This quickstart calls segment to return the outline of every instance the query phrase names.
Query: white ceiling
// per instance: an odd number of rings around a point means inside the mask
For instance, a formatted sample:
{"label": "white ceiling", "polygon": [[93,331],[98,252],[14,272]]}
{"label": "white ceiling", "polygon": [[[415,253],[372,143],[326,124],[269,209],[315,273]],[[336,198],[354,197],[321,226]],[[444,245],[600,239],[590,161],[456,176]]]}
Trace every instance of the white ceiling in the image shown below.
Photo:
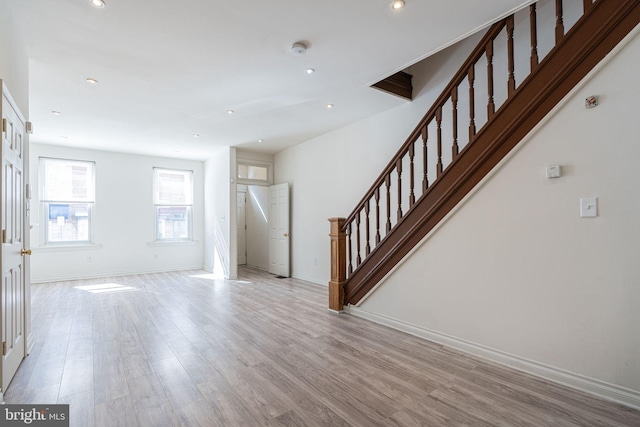
{"label": "white ceiling", "polygon": [[[426,57],[528,2],[523,0],[406,0],[406,8],[397,12],[390,10],[390,0],[105,0],[108,6],[97,10],[86,0],[7,0],[27,46],[30,62],[30,117],[35,129],[31,142],[203,160],[221,146],[234,146],[254,151],[273,153],[363,118],[403,104],[403,100],[368,87],[373,83]],[[310,46],[304,56],[293,56],[288,49],[294,42],[303,40]],[[85,83],[88,76],[99,80],[98,86]],[[318,70],[312,75],[305,74],[307,66]]]}

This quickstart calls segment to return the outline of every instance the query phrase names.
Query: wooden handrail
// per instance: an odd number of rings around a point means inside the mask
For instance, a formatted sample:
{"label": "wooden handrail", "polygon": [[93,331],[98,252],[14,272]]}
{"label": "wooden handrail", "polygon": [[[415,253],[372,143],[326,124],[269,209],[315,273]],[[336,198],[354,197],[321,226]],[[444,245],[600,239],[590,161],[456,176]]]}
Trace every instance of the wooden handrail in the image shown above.
{"label": "wooden handrail", "polygon": [[[349,250],[346,262],[349,266],[343,286],[345,301],[354,304],[380,280],[482,180],[537,123],[627,34],[640,22],[640,0],[596,1],[584,0],[584,15],[564,34],[563,6],[556,1],[556,17],[548,33],[559,41],[543,59],[538,60],[535,3],[529,7],[531,30],[530,74],[517,85],[513,77],[513,17],[509,17],[491,27],[466,61],[352,213],[341,225],[341,231],[346,234]],[[432,137],[432,143],[441,144],[441,126],[443,107],[450,100],[454,125],[451,158],[443,171],[441,166],[436,166],[436,179],[430,183],[427,171],[428,126],[435,118],[436,138]],[[506,26],[507,42],[507,98],[496,108],[492,106],[493,82],[492,76],[493,41]],[[485,53],[487,58],[487,120],[476,134],[474,103],[475,66]],[[457,134],[458,90],[464,79],[468,79],[470,107],[469,134],[468,144],[457,153]],[[386,199],[386,234],[380,235],[381,219],[380,215],[381,193]],[[375,245],[370,249],[370,218],[372,201],[375,203]],[[395,224],[391,224],[391,197],[398,195],[398,218]],[[361,222],[366,223],[364,232],[366,252],[364,259],[360,259]],[[402,197],[402,176],[403,163],[411,183],[404,186],[410,193]],[[414,173],[415,159],[423,162],[423,173]],[[414,194],[414,179],[422,180],[422,190],[418,185],[418,194]],[[355,266],[351,250],[353,238],[357,249]],[[443,151],[440,146],[437,151],[439,165]],[[397,190],[392,175],[395,171],[398,176]],[[423,147],[422,156],[415,152]],[[408,208],[403,212],[402,203]]]}
{"label": "wooden handrail", "polygon": [[481,58],[484,53],[486,44],[491,40],[495,39],[506,25],[506,18],[492,25],[471,54],[463,64],[450,82],[445,88],[401,147],[360,201],[352,212],[345,220],[345,224],[351,223],[362,209],[367,201],[373,197],[375,193],[375,189],[383,185],[387,175],[392,172],[395,168],[399,159],[402,159],[409,146],[420,136],[424,127],[428,125],[430,121],[434,119],[438,108],[445,104],[454,88],[458,86],[467,76],[468,70]]}

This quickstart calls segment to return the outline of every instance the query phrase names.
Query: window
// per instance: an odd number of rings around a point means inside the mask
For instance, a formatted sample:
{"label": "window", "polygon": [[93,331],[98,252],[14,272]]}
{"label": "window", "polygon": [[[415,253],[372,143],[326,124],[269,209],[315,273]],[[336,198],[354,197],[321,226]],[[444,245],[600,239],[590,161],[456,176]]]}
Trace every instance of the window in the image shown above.
{"label": "window", "polygon": [[255,160],[250,160],[238,159],[236,164],[237,168],[237,182],[241,184],[256,185],[268,185],[272,183],[272,165],[271,163]]}
{"label": "window", "polygon": [[192,239],[192,214],[193,198],[192,171],[176,170],[154,168],[154,201],[156,224],[156,240],[175,241]]}
{"label": "window", "polygon": [[261,166],[250,165],[242,164],[238,164],[238,179],[259,180],[267,181],[268,177],[268,171],[267,167]]}
{"label": "window", "polygon": [[44,215],[44,244],[76,243],[90,243],[92,239],[91,232],[92,228],[91,224],[95,199],[95,185],[94,180],[95,166],[93,162],[47,158],[40,158],[41,198],[42,211]]}

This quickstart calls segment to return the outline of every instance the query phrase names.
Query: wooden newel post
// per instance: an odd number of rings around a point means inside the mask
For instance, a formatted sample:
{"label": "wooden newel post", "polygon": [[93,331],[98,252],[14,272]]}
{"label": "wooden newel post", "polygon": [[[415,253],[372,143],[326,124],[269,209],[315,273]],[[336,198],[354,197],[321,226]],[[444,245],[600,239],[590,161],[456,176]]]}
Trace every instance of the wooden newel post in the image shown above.
{"label": "wooden newel post", "polygon": [[344,283],[346,279],[346,234],[342,229],[345,222],[345,218],[330,218],[331,258],[331,273],[329,285],[329,310],[342,311],[344,302]]}

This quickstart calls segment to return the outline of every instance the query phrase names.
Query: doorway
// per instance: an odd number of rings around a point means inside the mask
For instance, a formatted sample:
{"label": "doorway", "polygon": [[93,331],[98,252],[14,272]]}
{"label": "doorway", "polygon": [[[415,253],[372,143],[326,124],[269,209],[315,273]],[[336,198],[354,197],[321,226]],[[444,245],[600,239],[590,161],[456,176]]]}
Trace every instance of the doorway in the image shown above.
{"label": "doorway", "polygon": [[246,265],[264,270],[268,270],[268,187],[256,185],[247,185],[239,184],[237,187],[237,231],[238,265]]}

